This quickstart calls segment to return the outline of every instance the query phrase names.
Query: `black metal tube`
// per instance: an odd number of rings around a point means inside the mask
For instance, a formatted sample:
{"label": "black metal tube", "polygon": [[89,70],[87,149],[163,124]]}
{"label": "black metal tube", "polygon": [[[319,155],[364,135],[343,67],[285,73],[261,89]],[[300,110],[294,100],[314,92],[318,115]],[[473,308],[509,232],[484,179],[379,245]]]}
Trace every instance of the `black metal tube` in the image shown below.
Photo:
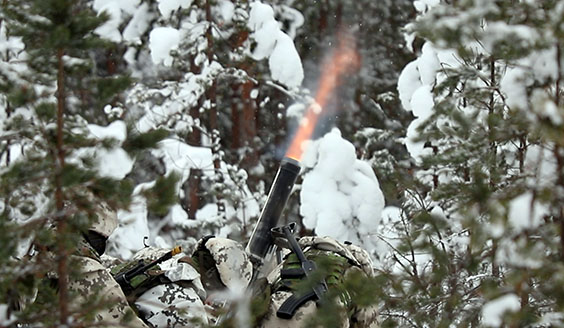
{"label": "black metal tube", "polygon": [[291,158],[285,157],[281,162],[280,166],[271,187],[264,207],[247,245],[247,252],[256,259],[263,260],[273,246],[273,238],[271,233],[271,229],[277,226],[281,214],[288,200],[290,193],[300,171],[300,165],[298,161]]}

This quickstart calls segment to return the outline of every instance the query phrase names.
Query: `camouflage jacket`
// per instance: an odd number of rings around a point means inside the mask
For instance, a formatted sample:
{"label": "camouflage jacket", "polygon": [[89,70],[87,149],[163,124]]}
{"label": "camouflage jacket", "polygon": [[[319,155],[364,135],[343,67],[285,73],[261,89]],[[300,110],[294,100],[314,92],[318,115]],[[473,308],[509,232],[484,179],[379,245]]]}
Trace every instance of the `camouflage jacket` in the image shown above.
{"label": "camouflage jacket", "polygon": [[[145,322],[152,327],[194,327],[207,325],[213,322],[210,308],[204,304],[207,296],[198,272],[191,264],[185,254],[181,253],[159,264],[155,270],[151,270],[148,275],[158,276],[160,279],[137,291],[133,295],[129,295],[129,299]],[[132,263],[141,260],[151,261],[163,255],[168,250],[150,247],[146,247],[133,256]]]}
{"label": "camouflage jacket", "polygon": [[[328,272],[325,277],[329,290],[341,283],[350,274],[356,271],[368,276],[373,276],[373,269],[372,262],[367,252],[356,246],[348,244],[343,244],[329,237],[303,237],[298,241],[307,258],[316,262],[325,261],[329,266]],[[308,317],[315,315],[318,310],[315,301],[311,300],[299,307],[292,318],[284,319],[277,317],[276,312],[282,305],[295,291],[295,280],[281,278],[281,271],[290,267],[300,265],[296,257],[286,251],[285,260],[269,274],[267,278],[270,288],[270,303],[258,326],[264,328],[295,328],[308,326]],[[376,320],[377,314],[376,307],[364,308],[359,308],[354,304],[354,300],[347,299],[346,294],[335,301],[338,308],[334,313],[341,313],[338,317],[335,327],[378,327]]]}

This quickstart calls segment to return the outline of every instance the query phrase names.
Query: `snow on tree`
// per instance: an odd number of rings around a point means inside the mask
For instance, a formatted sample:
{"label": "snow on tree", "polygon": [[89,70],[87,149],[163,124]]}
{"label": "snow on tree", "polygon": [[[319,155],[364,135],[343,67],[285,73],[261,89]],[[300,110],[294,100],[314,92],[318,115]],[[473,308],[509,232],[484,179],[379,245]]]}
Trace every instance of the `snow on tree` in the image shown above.
{"label": "snow on tree", "polygon": [[271,6],[256,1],[251,4],[251,8],[248,26],[252,32],[250,38],[257,43],[251,54],[252,58],[256,60],[260,60],[265,58],[269,58],[269,68],[273,79],[282,83],[291,88],[299,87],[304,77],[303,69],[300,58],[296,50],[292,39],[280,29],[279,24],[274,17],[274,12]]}
{"label": "snow on tree", "polygon": [[[8,320],[12,325],[66,325],[72,320],[83,323],[92,321],[94,317],[91,312],[110,306],[100,294],[98,300],[89,300],[87,306],[78,301],[70,285],[82,267],[76,255],[85,234],[99,218],[99,206],[106,206],[112,210],[128,207],[131,195],[131,186],[124,178],[131,168],[132,162],[128,152],[140,149],[148,144],[135,143],[123,121],[100,115],[107,104],[119,105],[119,94],[129,86],[130,77],[122,75],[108,75],[106,68],[94,60],[95,55],[112,48],[112,44],[102,41],[93,31],[106,20],[106,16],[97,16],[85,1],[20,1],[1,4],[0,9],[0,43],[3,48],[0,65],[0,74],[3,78],[0,88],[0,129],[1,137],[0,187],[1,263],[3,280],[0,284],[0,297],[2,325]],[[5,310],[9,307],[12,312],[19,301],[41,299],[9,319]],[[56,286],[46,283],[46,276],[56,279]],[[117,159],[121,165],[113,165]]]}
{"label": "snow on tree", "polygon": [[[562,218],[561,84],[561,23],[563,6],[561,2],[459,1],[450,4],[437,1],[418,1],[414,4],[420,15],[408,28],[410,34],[406,39],[422,38],[424,42],[417,59],[406,66],[399,79],[398,88],[403,107],[413,112],[415,119],[408,128],[406,146],[418,165],[413,186],[406,190],[406,204],[395,231],[403,240],[390,254],[396,265],[381,273],[392,280],[383,312],[390,322],[431,326],[524,325],[557,324],[562,315],[559,278],[563,251]],[[395,298],[408,299],[412,300],[394,305]]]}
{"label": "snow on tree", "polygon": [[[95,1],[94,8],[100,12],[107,12],[112,19],[95,31],[109,40],[121,39],[127,47],[123,55],[134,77],[141,80],[129,91],[124,108],[109,108],[108,110],[124,117],[132,126],[135,131],[146,132],[163,129],[169,133],[168,138],[160,144],[162,148],[139,154],[155,168],[151,174],[139,165],[134,167],[131,175],[136,177],[134,205],[129,211],[120,212],[121,227],[112,238],[112,252],[126,258],[143,246],[143,236],[149,237],[149,243],[169,248],[176,240],[198,238],[209,233],[240,239],[245,238],[252,223],[258,216],[263,189],[249,188],[247,171],[238,165],[245,150],[227,148],[230,127],[239,122],[229,122],[230,115],[234,121],[241,102],[251,102],[244,107],[256,112],[257,92],[262,84],[275,83],[277,88],[297,88],[304,77],[301,61],[290,37],[281,30],[273,16],[263,14],[273,11],[270,6],[257,1],[250,4],[227,1],[184,2],[172,1],[149,2]],[[156,213],[148,208],[146,188],[155,186],[156,180],[166,178],[173,174],[179,177],[173,192],[179,200],[167,213]],[[259,80],[244,68],[251,59],[257,60],[268,59],[270,77],[264,76]],[[233,96],[234,85],[243,84],[243,100]],[[232,144],[238,147],[249,147],[249,144]],[[274,41],[269,49],[265,44],[269,40]],[[251,95],[249,86],[255,88],[255,95]],[[258,168],[248,167],[253,172],[263,170]],[[298,91],[283,91],[290,95]],[[263,30],[264,26],[270,26],[269,31]]]}
{"label": "snow on tree", "polygon": [[310,144],[303,159],[303,164],[306,169],[301,186],[300,197],[301,204],[300,212],[303,217],[303,223],[306,228],[314,231],[318,235],[331,237],[343,242],[348,241],[360,246],[371,252],[375,251],[376,235],[384,205],[384,198],[376,177],[372,169],[368,163],[357,159],[354,146],[349,142],[342,138],[337,128],[323,137]]}
{"label": "snow on tree", "polygon": [[327,109],[332,111],[329,125],[334,124],[339,128],[344,138],[351,141],[358,150],[362,159],[369,160],[376,173],[388,204],[399,205],[400,193],[403,184],[399,182],[411,165],[405,147],[399,139],[405,135],[405,130],[412,118],[412,114],[400,108],[396,85],[399,74],[404,66],[415,57],[401,40],[403,28],[416,13],[411,1],[399,0],[382,0],[378,1],[364,0],[344,2],[339,0],[317,1],[313,2],[305,0],[285,1],[277,0],[281,5],[276,7],[276,17],[283,22],[287,33],[294,30],[292,23],[292,8],[298,9],[303,17],[299,22],[304,25],[296,31],[295,43],[304,63],[306,74],[303,86],[315,90],[321,63],[337,42],[338,36],[344,29],[356,39],[355,47],[361,60],[358,71],[348,77],[333,94],[333,100]]}

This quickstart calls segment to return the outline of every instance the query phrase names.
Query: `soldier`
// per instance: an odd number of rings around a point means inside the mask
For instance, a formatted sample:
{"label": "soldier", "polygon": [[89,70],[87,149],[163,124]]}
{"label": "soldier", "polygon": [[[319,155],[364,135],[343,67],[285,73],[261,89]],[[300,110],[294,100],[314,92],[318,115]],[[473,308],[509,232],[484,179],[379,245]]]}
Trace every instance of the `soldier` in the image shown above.
{"label": "soldier", "polygon": [[[259,327],[268,328],[297,327],[306,327],[308,318],[316,313],[317,307],[314,299],[308,301],[298,307],[290,318],[281,318],[276,313],[290,297],[296,293],[299,282],[305,278],[295,273],[301,264],[295,254],[286,251],[284,261],[267,276],[271,295],[269,305],[265,308],[263,313],[256,313]],[[329,237],[301,237],[298,242],[308,260],[318,263],[325,263],[326,268],[325,282],[329,291],[333,288],[337,288],[352,272],[358,272],[368,276],[373,276],[372,262],[367,252],[360,248],[349,243],[343,244]],[[347,295],[342,295],[337,302],[342,314],[340,322],[335,323],[335,327],[377,327],[376,318],[377,313],[375,308],[359,309]]]}
{"label": "soldier", "polygon": [[[69,274],[69,292],[73,296],[69,303],[69,310],[77,321],[94,313],[93,320],[95,324],[105,327],[137,327],[144,328],[148,327],[135,314],[133,310],[129,305],[122,290],[109,271],[101,262],[101,256],[105,251],[107,239],[117,226],[117,214],[106,205],[102,203],[97,205],[91,214],[96,216],[92,224],[86,232],[82,233],[75,251],[69,258],[69,264],[76,271]],[[17,308],[21,310],[31,303],[42,303],[50,301],[47,291],[48,286],[57,289],[57,273],[52,271],[46,273],[41,285],[36,289],[34,298],[30,299],[18,298]],[[55,254],[46,246],[35,242],[36,249],[45,251],[44,257],[26,256],[25,261],[55,261]],[[71,203],[65,207],[72,213]]]}
{"label": "soldier", "polygon": [[[233,240],[211,236],[207,236],[198,242],[192,255],[179,254],[140,275],[128,293],[129,302],[134,304],[139,314],[150,327],[190,327],[215,324],[222,309],[228,306],[225,292],[239,293],[248,287],[252,274],[252,266],[242,246]],[[167,250],[148,247],[136,253],[131,263],[137,263],[140,259],[149,262],[162,256]],[[128,263],[112,270],[115,275],[127,269]]]}
{"label": "soldier", "polygon": [[105,327],[121,327],[125,326],[138,327],[148,327],[134,313],[119,285],[114,279],[109,270],[101,264],[100,256],[104,253],[107,239],[117,226],[117,214],[104,204],[97,205],[98,217],[88,231],[84,233],[76,254],[72,256],[72,260],[76,260],[80,265],[80,273],[79,278],[71,278],[69,285],[70,290],[76,292],[77,297],[70,307],[75,306],[74,311],[81,310],[80,306],[98,299],[100,304],[108,305],[108,307],[97,309],[94,321]]}

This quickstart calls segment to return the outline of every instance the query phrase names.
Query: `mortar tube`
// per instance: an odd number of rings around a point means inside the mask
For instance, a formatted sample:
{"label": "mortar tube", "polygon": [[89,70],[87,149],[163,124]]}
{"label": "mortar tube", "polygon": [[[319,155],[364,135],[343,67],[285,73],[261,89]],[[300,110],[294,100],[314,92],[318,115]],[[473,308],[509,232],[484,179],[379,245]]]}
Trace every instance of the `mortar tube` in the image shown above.
{"label": "mortar tube", "polygon": [[258,221],[252,233],[246,248],[247,253],[250,255],[253,262],[262,262],[267,255],[271,250],[273,246],[273,238],[271,233],[271,229],[277,226],[283,210],[289,198],[290,194],[301,168],[299,161],[285,156],[282,160],[269,192],[266,203],[261,213]]}

